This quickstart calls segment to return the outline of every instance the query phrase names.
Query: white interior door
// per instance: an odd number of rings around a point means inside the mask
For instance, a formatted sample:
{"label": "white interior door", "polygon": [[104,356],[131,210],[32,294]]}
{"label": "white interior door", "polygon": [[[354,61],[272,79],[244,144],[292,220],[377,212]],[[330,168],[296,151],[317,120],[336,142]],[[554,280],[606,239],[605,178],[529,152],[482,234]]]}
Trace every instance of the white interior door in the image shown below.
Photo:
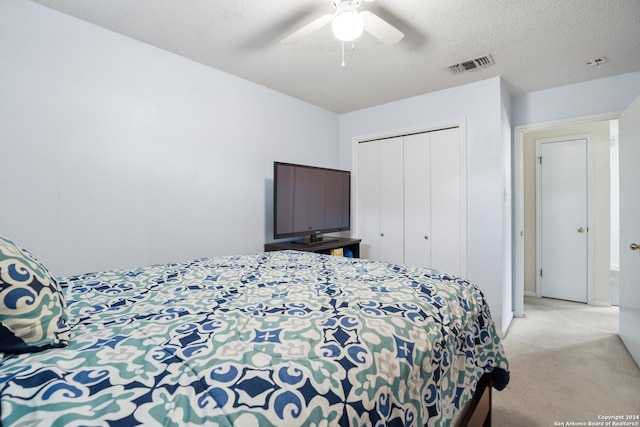
{"label": "white interior door", "polygon": [[620,281],[619,334],[635,361],[640,365],[640,247],[640,191],[638,186],[640,181],[640,97],[638,97],[619,118],[619,169],[620,201]]}
{"label": "white interior door", "polygon": [[541,296],[587,303],[588,275],[588,186],[587,163],[587,139],[562,140],[540,140],[537,145],[538,169],[538,259],[540,292]]}

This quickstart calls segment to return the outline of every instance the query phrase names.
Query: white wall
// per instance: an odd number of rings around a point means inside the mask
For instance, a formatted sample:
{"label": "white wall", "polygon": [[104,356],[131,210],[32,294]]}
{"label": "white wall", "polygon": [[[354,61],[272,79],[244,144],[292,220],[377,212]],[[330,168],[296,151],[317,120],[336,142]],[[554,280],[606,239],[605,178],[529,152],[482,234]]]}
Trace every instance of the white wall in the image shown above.
{"label": "white wall", "polygon": [[[504,239],[510,240],[510,227],[504,224],[503,209],[510,209],[510,200],[504,201],[505,179],[509,174],[504,172],[505,162],[505,141],[510,141],[510,133],[505,137],[503,133],[501,78],[492,78],[483,81],[353,112],[340,116],[340,163],[342,168],[352,169],[353,139],[361,136],[388,132],[459,119],[466,120],[467,154],[467,185],[468,239],[467,266],[468,278],[479,285],[483,290],[490,305],[492,315],[498,326],[506,330],[509,318],[503,322],[503,297],[505,287],[511,288],[511,282],[505,283],[505,263],[511,263],[511,253],[504,253]],[[511,312],[511,301],[506,311]],[[505,208],[505,203],[509,203],[509,207]]]}
{"label": "white wall", "polygon": [[640,71],[606,78],[597,79],[597,75],[590,81],[514,96],[512,102],[512,122],[513,126],[587,116],[624,110],[635,98],[640,92]]}
{"label": "white wall", "polygon": [[503,235],[503,248],[502,252],[504,257],[503,268],[502,321],[503,331],[506,331],[508,326],[513,318],[514,312],[513,296],[514,292],[514,287],[512,263],[513,240],[512,231],[512,149],[511,104],[511,97],[504,80],[501,80],[501,122],[502,144],[502,175],[504,190],[503,194],[502,217],[504,230]]}
{"label": "white wall", "polygon": [[58,276],[105,269],[124,268],[217,255],[258,252],[271,237],[271,180],[274,159],[332,167],[338,167],[338,115],[24,0],[1,0],[0,11],[0,232],[29,249]]}

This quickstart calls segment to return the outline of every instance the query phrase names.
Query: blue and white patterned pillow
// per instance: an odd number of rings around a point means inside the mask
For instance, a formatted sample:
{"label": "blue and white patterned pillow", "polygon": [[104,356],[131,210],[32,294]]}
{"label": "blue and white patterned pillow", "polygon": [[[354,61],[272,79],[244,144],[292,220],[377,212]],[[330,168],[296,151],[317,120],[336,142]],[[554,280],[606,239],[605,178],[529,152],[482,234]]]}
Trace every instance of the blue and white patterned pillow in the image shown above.
{"label": "blue and white patterned pillow", "polygon": [[70,335],[64,297],[58,284],[47,269],[28,252],[0,234],[0,353],[21,353],[34,352],[54,347],[63,347],[68,344]]}

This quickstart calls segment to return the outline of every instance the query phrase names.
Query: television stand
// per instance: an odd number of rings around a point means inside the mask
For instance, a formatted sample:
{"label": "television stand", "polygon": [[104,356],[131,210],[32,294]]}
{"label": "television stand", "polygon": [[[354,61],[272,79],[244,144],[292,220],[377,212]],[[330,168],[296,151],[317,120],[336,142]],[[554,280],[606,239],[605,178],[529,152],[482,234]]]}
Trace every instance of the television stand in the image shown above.
{"label": "television stand", "polygon": [[332,250],[341,248],[350,250],[354,258],[359,258],[360,254],[360,245],[361,239],[325,237],[321,242],[307,243],[303,241],[291,241],[268,243],[264,245],[264,250],[267,252],[271,251],[292,250],[304,251],[325,254],[331,254]]}

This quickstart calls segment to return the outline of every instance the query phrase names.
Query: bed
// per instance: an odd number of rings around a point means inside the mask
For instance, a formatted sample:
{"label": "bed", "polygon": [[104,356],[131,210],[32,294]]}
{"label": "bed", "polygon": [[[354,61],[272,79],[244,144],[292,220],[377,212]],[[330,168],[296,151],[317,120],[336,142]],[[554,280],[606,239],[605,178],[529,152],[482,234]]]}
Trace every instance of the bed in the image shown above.
{"label": "bed", "polygon": [[508,363],[482,291],[467,281],[432,270],[373,261],[293,251],[268,252],[249,255],[218,257],[126,270],[100,272],[55,279],[45,270],[30,272],[31,261],[15,261],[27,251],[0,259],[0,297],[3,304],[2,320],[5,345],[16,295],[37,281],[48,283],[37,288],[50,290],[44,311],[52,317],[38,327],[51,335],[38,341],[3,349],[0,367],[0,421],[4,427],[21,425],[82,426],[347,426],[450,426],[456,417],[460,426],[474,413],[465,410],[493,388],[504,389],[509,379]]}

